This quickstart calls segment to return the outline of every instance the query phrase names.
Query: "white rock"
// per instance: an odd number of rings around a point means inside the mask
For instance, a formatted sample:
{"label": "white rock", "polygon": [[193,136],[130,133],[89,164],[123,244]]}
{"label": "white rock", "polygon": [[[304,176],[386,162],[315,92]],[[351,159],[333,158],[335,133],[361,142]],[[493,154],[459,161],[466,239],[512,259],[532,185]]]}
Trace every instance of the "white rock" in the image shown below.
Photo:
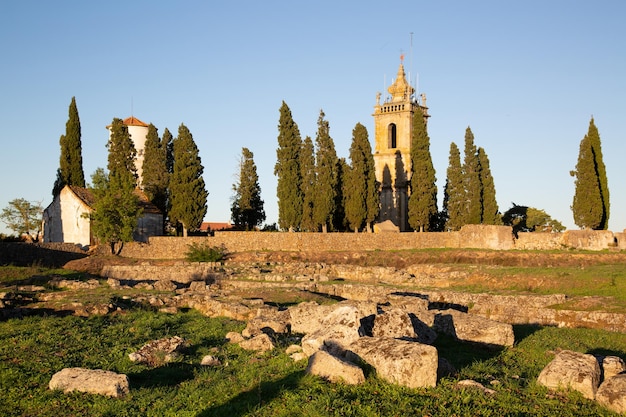
{"label": "white rock", "polygon": [[61,390],[66,393],[77,391],[114,397],[121,397],[129,393],[129,381],[126,375],[104,370],[93,370],[81,368],[66,368],[53,375],[49,383],[50,390]]}

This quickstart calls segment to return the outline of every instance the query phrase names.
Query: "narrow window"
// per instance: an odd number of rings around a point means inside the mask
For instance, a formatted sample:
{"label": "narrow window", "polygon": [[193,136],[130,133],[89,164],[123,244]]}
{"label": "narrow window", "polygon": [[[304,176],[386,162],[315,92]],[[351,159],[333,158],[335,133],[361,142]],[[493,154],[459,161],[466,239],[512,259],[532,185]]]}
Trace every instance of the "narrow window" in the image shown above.
{"label": "narrow window", "polygon": [[388,128],[388,140],[389,148],[392,149],[396,148],[397,145],[396,140],[396,125],[393,123],[391,123]]}

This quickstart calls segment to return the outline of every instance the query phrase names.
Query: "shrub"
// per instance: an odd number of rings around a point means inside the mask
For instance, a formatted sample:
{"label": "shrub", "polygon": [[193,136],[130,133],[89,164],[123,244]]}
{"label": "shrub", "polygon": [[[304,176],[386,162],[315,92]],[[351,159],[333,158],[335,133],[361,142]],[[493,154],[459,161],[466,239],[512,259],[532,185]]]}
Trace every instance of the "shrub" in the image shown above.
{"label": "shrub", "polygon": [[214,246],[212,247],[205,243],[194,243],[189,245],[189,249],[186,253],[186,259],[191,262],[218,262],[222,261],[225,257],[226,253],[226,249],[223,245],[219,246]]}

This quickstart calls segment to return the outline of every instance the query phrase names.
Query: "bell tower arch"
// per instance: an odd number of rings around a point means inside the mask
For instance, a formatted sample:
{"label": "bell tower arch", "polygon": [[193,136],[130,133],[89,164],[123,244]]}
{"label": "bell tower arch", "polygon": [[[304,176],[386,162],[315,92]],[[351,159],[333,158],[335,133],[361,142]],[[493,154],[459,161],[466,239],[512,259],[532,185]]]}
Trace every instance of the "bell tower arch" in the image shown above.
{"label": "bell tower arch", "polygon": [[415,98],[415,90],[407,81],[403,64],[402,56],[396,78],[387,90],[389,95],[381,104],[381,94],[377,93],[376,104],[374,108],[375,139],[374,156],[376,178],[380,185],[380,209],[378,221],[390,220],[402,231],[408,230],[408,203],[411,166],[410,154],[411,150],[412,122],[415,112],[421,112],[426,121],[429,116],[425,101],[425,97],[422,93],[422,105]]}

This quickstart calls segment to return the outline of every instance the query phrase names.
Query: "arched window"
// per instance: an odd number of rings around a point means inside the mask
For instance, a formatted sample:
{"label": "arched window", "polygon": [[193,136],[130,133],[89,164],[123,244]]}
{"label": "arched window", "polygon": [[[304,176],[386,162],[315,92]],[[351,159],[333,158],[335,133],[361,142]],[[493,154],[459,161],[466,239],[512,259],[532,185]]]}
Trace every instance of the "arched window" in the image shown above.
{"label": "arched window", "polygon": [[396,125],[392,122],[388,127],[388,145],[390,149],[393,149],[397,147],[396,134]]}

